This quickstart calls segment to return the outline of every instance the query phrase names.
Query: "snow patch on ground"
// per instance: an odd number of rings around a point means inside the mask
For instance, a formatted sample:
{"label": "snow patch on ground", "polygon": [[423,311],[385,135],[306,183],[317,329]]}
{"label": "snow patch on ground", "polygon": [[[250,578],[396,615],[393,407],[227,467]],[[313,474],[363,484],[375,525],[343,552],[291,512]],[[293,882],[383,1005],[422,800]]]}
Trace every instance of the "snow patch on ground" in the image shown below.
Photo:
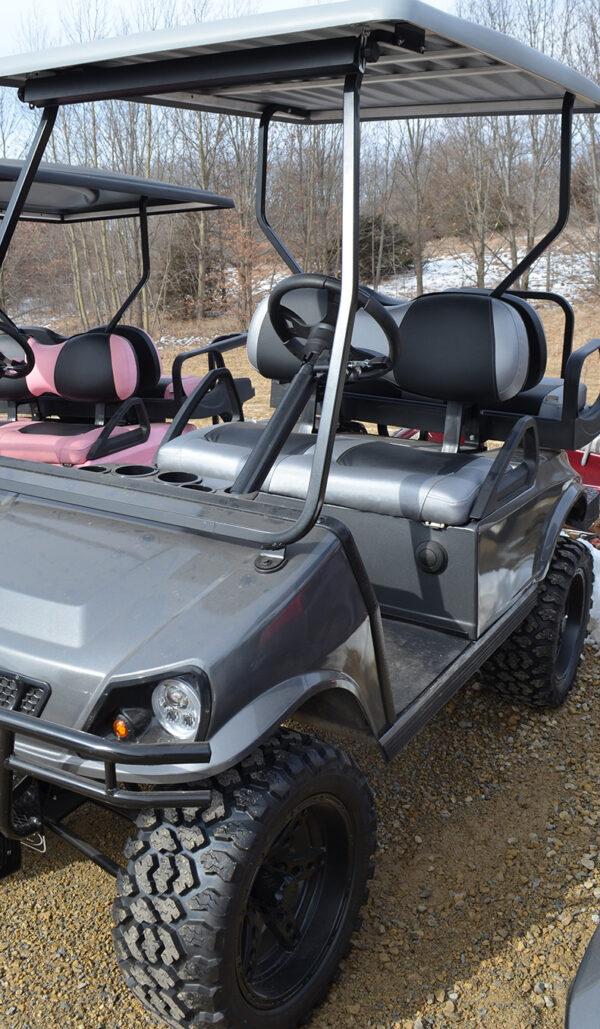
{"label": "snow patch on ground", "polygon": [[155,341],[157,346],[161,348],[173,346],[182,349],[201,348],[211,342],[211,337],[196,335],[180,336],[169,334],[163,334]]}
{"label": "snow patch on ground", "polygon": [[588,548],[592,555],[594,572],[594,582],[592,598],[592,606],[589,625],[589,633],[588,640],[590,640],[598,646],[600,646],[600,550],[591,545],[588,541],[582,539],[581,542]]}
{"label": "snow patch on ground", "polygon": [[[550,290],[564,294],[571,301],[577,300],[594,289],[593,275],[580,254],[556,251],[550,255],[550,273],[548,274],[547,259],[543,258],[531,270],[528,288],[546,290],[550,282]],[[424,270],[424,292],[433,292],[465,286],[476,286],[476,268],[472,253],[463,252],[450,256],[429,259]],[[409,271],[384,282],[381,287],[382,291],[394,295],[412,297],[416,295],[416,275]],[[511,265],[508,252],[501,252],[498,257],[490,258],[486,265],[485,283],[491,287],[499,283],[507,273]]]}

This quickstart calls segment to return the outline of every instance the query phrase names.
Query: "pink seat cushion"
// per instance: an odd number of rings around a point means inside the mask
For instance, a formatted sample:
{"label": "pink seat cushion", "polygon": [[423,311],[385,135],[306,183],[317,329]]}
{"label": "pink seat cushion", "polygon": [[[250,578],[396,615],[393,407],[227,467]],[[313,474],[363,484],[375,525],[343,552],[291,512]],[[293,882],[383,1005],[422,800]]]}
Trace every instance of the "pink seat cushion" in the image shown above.
{"label": "pink seat cushion", "polygon": [[[22,420],[15,422],[0,423],[0,457],[7,457],[43,463],[77,465],[84,464],[88,459],[88,453],[102,431],[102,427],[75,426],[79,431],[72,435],[64,435],[59,432],[47,431],[24,432],[23,430],[42,426],[51,430],[53,425],[60,426],[59,422],[33,422]],[[101,460],[116,462],[123,460],[145,463],[152,463],[155,454],[169,426],[165,424],[151,426],[149,438],[143,443],[128,447],[127,437],[137,426],[119,426],[110,437],[123,436],[123,449]],[[194,426],[186,426],[185,432],[193,430]]]}
{"label": "pink seat cushion", "polygon": [[[32,422],[20,420],[0,426],[0,456],[54,464],[82,464],[87,458],[87,454],[102,432],[102,427],[72,426],[79,429],[78,434],[66,435],[51,431],[30,433],[23,430],[39,426],[51,427],[53,422]],[[133,427],[123,427],[115,430],[117,434],[127,434]],[[127,440],[123,440],[124,448]]]}
{"label": "pink seat cushion", "polygon": [[[182,376],[182,384],[185,397],[191,394],[203,377],[193,376]],[[170,379],[165,388],[164,393],[164,399],[174,399],[174,388],[172,379]]]}

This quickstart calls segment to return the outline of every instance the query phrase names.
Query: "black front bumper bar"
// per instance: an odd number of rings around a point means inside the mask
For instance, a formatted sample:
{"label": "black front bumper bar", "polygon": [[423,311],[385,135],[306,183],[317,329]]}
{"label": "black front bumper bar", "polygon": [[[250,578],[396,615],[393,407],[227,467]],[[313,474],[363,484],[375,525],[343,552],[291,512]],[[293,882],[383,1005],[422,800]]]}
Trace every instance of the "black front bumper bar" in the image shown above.
{"label": "black front bumper bar", "polygon": [[[21,839],[30,834],[31,827],[15,828],[13,816],[14,784],[16,778],[28,777],[115,807],[138,809],[144,807],[190,806],[205,807],[210,804],[211,790],[196,788],[192,785],[173,790],[128,788],[118,785],[116,765],[170,767],[176,764],[207,764],[211,758],[210,743],[198,742],[148,745],[109,740],[78,730],[43,721],[34,716],[0,709],[0,831],[9,838]],[[104,779],[99,781],[75,772],[48,768],[15,754],[15,736],[27,738],[35,742],[55,747],[69,755],[101,762],[104,766]]]}

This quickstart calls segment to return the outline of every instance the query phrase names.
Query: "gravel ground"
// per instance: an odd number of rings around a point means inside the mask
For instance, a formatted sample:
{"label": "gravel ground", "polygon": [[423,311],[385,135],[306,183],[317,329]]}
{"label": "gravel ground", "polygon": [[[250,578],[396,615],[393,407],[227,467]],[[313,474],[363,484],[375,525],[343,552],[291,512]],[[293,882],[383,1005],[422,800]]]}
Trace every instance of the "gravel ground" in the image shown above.
{"label": "gravel ground", "polygon": [[[562,1027],[567,987],[600,916],[600,769],[598,754],[600,657],[588,646],[573,697],[559,712],[541,713],[510,704],[472,682],[391,765],[386,765],[371,742],[342,741],[369,777],[377,801],[379,826],[376,872],[362,930],[340,978],[311,1022],[312,1029],[419,1029],[423,1027],[486,1026],[514,1029]],[[113,956],[110,933],[113,881],[51,835],[45,857],[26,851],[22,871],[0,885],[0,1026],[4,1029],[139,1029],[157,1025],[122,984]],[[88,806],[70,818],[74,829],[90,834],[117,858],[123,850],[128,825]]]}

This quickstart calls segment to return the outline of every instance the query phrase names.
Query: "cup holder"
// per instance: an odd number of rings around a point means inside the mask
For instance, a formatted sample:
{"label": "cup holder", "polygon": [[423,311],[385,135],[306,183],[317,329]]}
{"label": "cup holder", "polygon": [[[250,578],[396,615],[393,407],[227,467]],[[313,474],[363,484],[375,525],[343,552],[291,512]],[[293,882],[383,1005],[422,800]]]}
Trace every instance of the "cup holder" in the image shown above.
{"label": "cup holder", "polygon": [[161,472],[157,475],[156,480],[166,484],[177,485],[194,486],[199,484],[201,480],[195,474],[183,471],[167,471]]}
{"label": "cup holder", "polygon": [[99,465],[95,465],[83,466],[79,469],[86,472],[91,472],[99,474],[105,474],[109,472],[110,468],[105,465],[97,464]]}
{"label": "cup holder", "polygon": [[153,466],[130,464],[132,465],[123,465],[115,468],[115,474],[127,477],[147,477],[155,474],[156,470]]}

